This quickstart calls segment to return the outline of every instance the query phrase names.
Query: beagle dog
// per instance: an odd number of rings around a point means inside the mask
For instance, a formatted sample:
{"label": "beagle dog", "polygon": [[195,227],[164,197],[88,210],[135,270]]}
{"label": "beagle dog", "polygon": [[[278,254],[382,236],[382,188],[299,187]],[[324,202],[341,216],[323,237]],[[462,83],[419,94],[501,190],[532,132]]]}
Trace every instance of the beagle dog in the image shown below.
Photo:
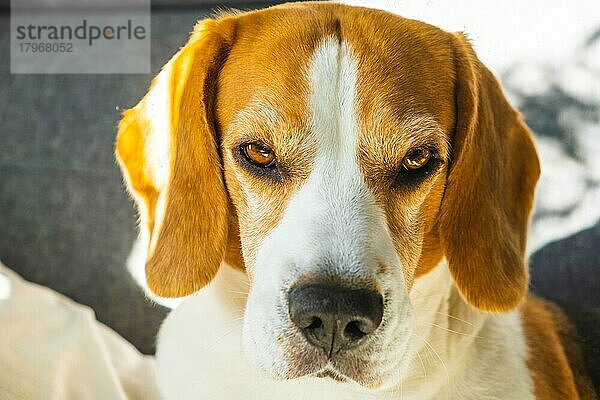
{"label": "beagle dog", "polygon": [[466,37],[381,11],[324,2],[286,4],[248,13],[227,13],[197,23],[186,45],[165,65],[140,103],[123,114],[115,149],[127,186],[139,209],[141,235],[148,253],[145,268],[148,289],[160,297],[186,297],[162,325],[157,348],[158,381],[165,399],[591,399],[596,397],[578,362],[581,356],[569,337],[570,325],[555,306],[527,295],[526,234],[539,167],[532,136],[518,112],[509,105],[496,78],[479,61]]}

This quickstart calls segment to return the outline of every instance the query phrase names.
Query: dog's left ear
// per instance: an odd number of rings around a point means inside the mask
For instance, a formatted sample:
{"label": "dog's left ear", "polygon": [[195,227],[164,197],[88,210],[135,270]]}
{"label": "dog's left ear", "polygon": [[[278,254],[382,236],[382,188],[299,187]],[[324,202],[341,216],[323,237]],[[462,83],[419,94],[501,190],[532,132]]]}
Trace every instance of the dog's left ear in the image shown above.
{"label": "dog's left ear", "polygon": [[221,160],[213,110],[216,96],[218,73],[230,49],[234,30],[233,19],[224,21],[206,20],[198,23],[185,46],[167,63],[153,82],[150,91],[134,108],[126,111],[119,125],[116,147],[116,154],[129,190],[138,205],[141,237],[147,243],[146,279],[149,289],[160,297],[178,297],[190,294],[208,284],[216,273],[225,254],[228,240],[228,197],[223,181]]}
{"label": "dog's left ear", "polygon": [[452,275],[461,294],[470,304],[482,310],[493,312],[505,312],[517,306],[526,294],[528,283],[528,273],[525,258],[526,237],[530,211],[533,203],[534,189],[540,171],[538,159],[532,139],[532,135],[519,114],[507,101],[498,82],[492,74],[477,58],[466,38],[461,33],[453,36],[456,72],[455,89],[457,116],[453,144],[452,160],[440,217],[440,238]]}

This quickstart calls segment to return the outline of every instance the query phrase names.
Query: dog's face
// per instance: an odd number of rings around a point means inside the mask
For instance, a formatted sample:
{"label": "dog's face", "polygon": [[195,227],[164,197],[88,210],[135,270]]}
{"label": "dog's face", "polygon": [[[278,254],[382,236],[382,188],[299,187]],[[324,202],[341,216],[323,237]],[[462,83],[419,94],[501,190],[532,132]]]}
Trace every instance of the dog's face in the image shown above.
{"label": "dog's face", "polygon": [[[312,43],[296,39],[298,34],[278,27],[268,32],[282,32],[275,40],[258,36],[251,48],[232,49],[220,76],[216,110],[222,137],[221,145],[226,185],[237,214],[244,264],[252,284],[247,304],[244,331],[247,353],[274,377],[291,378],[319,371],[329,362],[334,371],[366,385],[377,384],[386,373],[394,370],[405,357],[412,331],[412,318],[408,295],[422,251],[425,233],[432,230],[442,197],[454,120],[454,104],[451,54],[438,52],[433,60],[414,56],[413,51],[388,53],[375,50],[378,43],[388,48],[395,47],[393,36],[364,37],[361,31],[343,35],[344,28],[333,25]],[[300,316],[295,316],[294,302],[347,301],[355,289],[368,291],[354,301],[376,303],[364,314],[338,324],[329,321],[317,304],[301,304]],[[269,66],[255,69],[241,83],[237,72],[252,64]],[[418,88],[423,76],[436,77],[435,87]],[[320,292],[318,286],[324,291],[347,290],[332,297]],[[304,55],[295,59],[281,61],[282,54]],[[357,314],[358,310],[337,310],[341,313]],[[338,333],[329,334],[327,323]],[[317,29],[309,22],[304,30]],[[420,102],[413,101],[418,89]],[[268,50],[276,44],[278,51]]]}
{"label": "dog's face", "polygon": [[515,308],[526,291],[527,275],[523,260],[527,220],[539,169],[528,129],[506,101],[493,76],[479,63],[465,39],[430,26],[377,11],[330,4],[313,3],[281,6],[258,12],[227,16],[199,23],[186,46],[166,65],[147,96],[133,109],[126,112],[119,131],[117,155],[141,215],[141,228],[148,240],[147,278],[150,289],[162,296],[185,296],[210,282],[223,260],[247,273],[250,283],[245,313],[243,338],[248,359],[272,378],[289,379],[312,374],[353,381],[367,387],[379,387],[400,374],[409,359],[415,313],[409,297],[414,281],[446,257],[457,287],[468,302],[482,310],[500,312]]}

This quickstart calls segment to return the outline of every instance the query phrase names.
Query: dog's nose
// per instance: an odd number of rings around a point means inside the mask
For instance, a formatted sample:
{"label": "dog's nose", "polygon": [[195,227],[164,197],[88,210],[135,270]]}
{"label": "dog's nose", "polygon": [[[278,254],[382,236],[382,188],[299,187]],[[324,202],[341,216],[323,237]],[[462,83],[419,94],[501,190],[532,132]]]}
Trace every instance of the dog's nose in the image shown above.
{"label": "dog's nose", "polygon": [[310,284],[297,287],[291,290],[288,297],[290,317],[294,324],[301,330],[308,341],[315,346],[322,348],[329,357],[341,350],[359,345],[363,338],[374,332],[380,324],[383,316],[383,300],[381,295],[372,289],[350,289],[332,285]]}

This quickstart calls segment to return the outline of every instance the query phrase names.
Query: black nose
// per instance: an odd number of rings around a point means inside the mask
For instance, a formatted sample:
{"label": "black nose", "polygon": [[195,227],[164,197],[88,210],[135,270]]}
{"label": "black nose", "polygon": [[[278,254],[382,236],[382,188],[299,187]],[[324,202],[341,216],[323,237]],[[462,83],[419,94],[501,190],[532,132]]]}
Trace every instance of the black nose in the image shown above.
{"label": "black nose", "polygon": [[301,330],[308,341],[315,346],[322,348],[329,357],[341,350],[359,345],[364,337],[374,332],[381,323],[383,312],[383,300],[381,295],[375,291],[368,289],[349,289],[333,285],[311,284],[297,287],[291,290],[289,294],[289,311],[291,319],[296,326]]}

